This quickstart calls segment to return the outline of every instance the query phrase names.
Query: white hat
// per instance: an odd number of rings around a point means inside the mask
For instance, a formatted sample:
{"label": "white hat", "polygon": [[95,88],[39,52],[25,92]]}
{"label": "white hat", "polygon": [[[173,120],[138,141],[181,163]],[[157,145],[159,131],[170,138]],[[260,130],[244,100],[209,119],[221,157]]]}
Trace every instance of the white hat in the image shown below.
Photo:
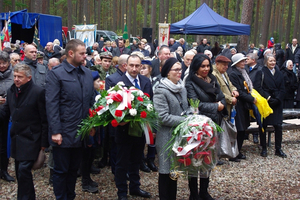
{"label": "white hat", "polygon": [[231,66],[233,66],[240,62],[241,61],[247,59],[247,57],[245,57],[245,55],[241,53],[236,53],[238,54],[233,55],[231,59],[233,63]]}

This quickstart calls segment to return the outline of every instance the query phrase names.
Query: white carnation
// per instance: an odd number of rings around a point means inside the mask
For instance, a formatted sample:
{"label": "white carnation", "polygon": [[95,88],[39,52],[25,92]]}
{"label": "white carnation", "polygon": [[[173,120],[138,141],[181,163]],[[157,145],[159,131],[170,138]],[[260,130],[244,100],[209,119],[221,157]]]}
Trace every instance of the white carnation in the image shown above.
{"label": "white carnation", "polygon": [[109,94],[113,94],[118,93],[116,91],[113,91],[109,92]]}
{"label": "white carnation", "polygon": [[153,109],[153,105],[152,104],[148,104],[147,106],[147,110],[150,111],[154,110]]}
{"label": "white carnation", "polygon": [[142,97],[144,94],[140,89],[138,92],[138,95]]}
{"label": "white carnation", "polygon": [[107,104],[112,104],[113,102],[113,100],[112,99],[108,99],[107,102]]}
{"label": "white carnation", "polygon": [[122,96],[123,96],[123,91],[120,90],[116,92]]}
{"label": "white carnation", "polygon": [[95,98],[96,103],[101,97],[101,95],[99,93]]}
{"label": "white carnation", "polygon": [[134,95],[132,93],[131,95],[131,101],[135,100],[134,99]]}
{"label": "white carnation", "polygon": [[135,109],[130,109],[129,112],[131,116],[136,116],[137,112],[137,110]]}

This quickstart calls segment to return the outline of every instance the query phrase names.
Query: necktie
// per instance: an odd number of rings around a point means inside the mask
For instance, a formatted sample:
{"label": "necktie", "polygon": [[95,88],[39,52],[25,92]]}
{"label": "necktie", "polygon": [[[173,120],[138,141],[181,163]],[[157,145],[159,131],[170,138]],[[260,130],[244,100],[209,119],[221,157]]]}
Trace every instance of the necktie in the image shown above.
{"label": "necktie", "polygon": [[136,79],[134,79],[135,85],[136,88],[139,89],[140,89],[140,87],[138,83],[138,80]]}
{"label": "necktie", "polygon": [[252,71],[252,67],[249,67],[249,72]]}

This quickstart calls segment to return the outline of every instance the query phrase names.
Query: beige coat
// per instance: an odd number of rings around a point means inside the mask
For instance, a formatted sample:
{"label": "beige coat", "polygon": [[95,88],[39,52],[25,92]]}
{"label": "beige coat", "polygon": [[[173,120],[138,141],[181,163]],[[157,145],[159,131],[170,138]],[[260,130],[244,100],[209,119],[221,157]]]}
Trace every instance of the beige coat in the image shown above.
{"label": "beige coat", "polygon": [[[232,94],[231,96],[232,91],[236,91],[237,89],[231,82],[226,72],[225,71],[225,75],[224,73],[226,79],[229,84],[229,88],[228,87],[223,78],[221,73],[217,70],[216,65],[213,65],[213,72],[212,74],[216,77],[221,89],[221,90],[225,96],[226,102],[226,107],[230,118],[230,115],[233,104],[232,106]],[[230,88],[230,91],[229,89]]]}

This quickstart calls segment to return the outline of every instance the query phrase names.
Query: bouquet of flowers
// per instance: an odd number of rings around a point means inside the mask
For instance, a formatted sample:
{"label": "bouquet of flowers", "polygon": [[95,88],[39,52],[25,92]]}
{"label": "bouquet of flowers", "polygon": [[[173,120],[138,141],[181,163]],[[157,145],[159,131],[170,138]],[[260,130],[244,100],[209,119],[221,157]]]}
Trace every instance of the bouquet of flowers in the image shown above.
{"label": "bouquet of flowers", "polygon": [[146,139],[147,144],[153,144],[153,139],[152,128],[157,128],[158,125],[157,120],[158,116],[154,109],[153,104],[150,98],[149,94],[145,93],[138,89],[134,87],[129,88],[125,87],[123,82],[119,82],[116,86],[113,87],[108,90],[103,90],[100,95],[95,96],[95,102],[92,108],[90,108],[88,117],[82,121],[80,125],[79,124],[80,129],[78,130],[77,137],[81,135],[83,139],[89,135],[90,131],[93,127],[102,126],[100,125],[106,126],[110,123],[113,127],[117,127],[121,122],[130,123],[129,129],[128,133],[133,136],[141,137],[144,131]]}
{"label": "bouquet of flowers", "polygon": [[217,162],[217,150],[216,148],[217,132],[223,130],[209,118],[203,115],[190,115],[179,125],[174,129],[172,138],[167,145],[168,145],[168,150],[170,150],[171,162],[172,162],[171,166],[174,171],[180,171],[187,172],[190,174],[197,174],[200,170],[200,173],[205,173],[213,168]]}

